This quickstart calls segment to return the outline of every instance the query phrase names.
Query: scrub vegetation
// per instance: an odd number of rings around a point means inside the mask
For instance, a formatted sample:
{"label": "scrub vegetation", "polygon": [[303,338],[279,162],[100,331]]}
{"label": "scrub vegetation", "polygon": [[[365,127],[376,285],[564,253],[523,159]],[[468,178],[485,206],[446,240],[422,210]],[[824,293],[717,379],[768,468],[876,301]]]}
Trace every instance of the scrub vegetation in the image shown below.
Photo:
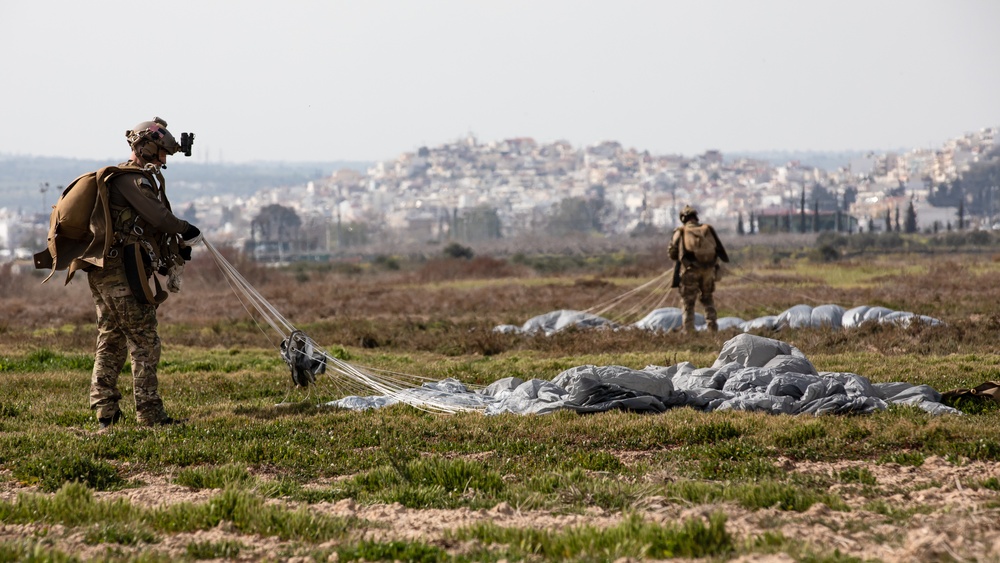
{"label": "scrub vegetation", "polygon": [[[197,252],[180,292],[160,307],[161,389],[169,415],[187,420],[185,425],[152,429],[136,425],[128,365],[121,376],[125,420],[102,434],[86,403],[96,330],[85,274],[64,288],[58,279],[41,286],[35,273],[0,272],[0,561],[288,560],[498,561],[509,560],[725,559],[780,554],[802,561],[997,559],[1000,553],[1000,407],[968,398],[952,403],[966,415],[933,417],[916,408],[899,406],[868,416],[797,417],[678,408],[657,416],[615,411],[587,416],[563,412],[542,416],[436,415],[402,405],[357,413],[322,405],[341,396],[328,377],[309,390],[294,389],[272,334],[264,334],[223,280],[206,252]],[[230,260],[286,318],[339,358],[363,366],[481,386],[506,376],[551,379],[564,369],[581,364],[709,366],[732,333],[691,334],[571,329],[549,337],[494,333],[492,328],[558,309],[584,310],[617,297],[661,274],[667,265],[661,241],[628,252],[526,253],[490,256],[454,251],[431,257],[377,256],[351,263],[264,267],[229,252]],[[839,240],[821,241],[837,251],[818,259],[815,245],[748,237],[727,244],[734,259],[715,296],[722,316],[772,316],[795,304],[879,305],[941,319],[944,327],[866,325],[850,331],[789,330],[769,335],[799,347],[820,370],[854,372],[877,382],[906,381],[945,391],[1000,379],[999,249],[912,243],[920,252],[852,246]],[[626,325],[658,306],[680,306],[676,293],[661,293],[602,314]]]}

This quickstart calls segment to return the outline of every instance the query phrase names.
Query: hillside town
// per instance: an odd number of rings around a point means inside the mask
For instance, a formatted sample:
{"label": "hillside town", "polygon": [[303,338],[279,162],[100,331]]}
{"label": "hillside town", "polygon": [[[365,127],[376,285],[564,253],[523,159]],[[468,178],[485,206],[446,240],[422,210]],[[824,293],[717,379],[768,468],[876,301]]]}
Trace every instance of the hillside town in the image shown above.
{"label": "hillside town", "polygon": [[[689,203],[699,207],[702,218],[724,232],[744,234],[828,230],[855,232],[885,230],[905,210],[916,214],[916,229],[929,232],[957,227],[964,200],[943,197],[972,165],[998,148],[996,126],[954,138],[938,148],[868,155],[829,171],[792,161],[779,165],[748,158],[731,158],[713,149],[696,156],[656,155],[609,141],[581,148],[564,141],[539,143],[529,137],[483,142],[472,135],[434,147],[423,147],[371,166],[366,172],[342,169],[303,185],[270,187],[246,197],[212,195],[213,185],[196,186],[203,195],[188,201],[173,201],[175,213],[196,222],[214,243],[248,250],[261,260],[289,259],[298,256],[331,256],[360,247],[457,241],[465,243],[535,234],[558,236],[580,232],[613,235],[669,231],[676,225],[678,209]],[[25,259],[44,242],[48,218],[0,208],[0,260]],[[994,228],[992,192],[987,213],[967,217],[963,228]]]}

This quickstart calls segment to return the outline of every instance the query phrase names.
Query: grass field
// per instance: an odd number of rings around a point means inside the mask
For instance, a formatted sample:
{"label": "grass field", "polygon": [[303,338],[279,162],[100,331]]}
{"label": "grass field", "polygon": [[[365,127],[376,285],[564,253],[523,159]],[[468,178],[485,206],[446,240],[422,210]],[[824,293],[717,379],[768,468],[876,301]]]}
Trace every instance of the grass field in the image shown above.
{"label": "grass field", "polygon": [[[127,366],[122,378],[124,422],[100,434],[87,402],[95,336],[94,314],[84,274],[65,288],[59,279],[40,286],[40,276],[0,274],[0,561],[335,560],[441,561],[679,559],[763,561],[1000,561],[1000,408],[991,403],[959,402],[966,415],[934,417],[906,406],[866,416],[798,417],[675,409],[658,416],[615,411],[584,416],[563,412],[542,416],[433,415],[402,405],[361,413],[318,406],[340,396],[328,380],[309,390],[294,389],[274,342],[243,308],[203,250],[187,269],[184,289],[160,307],[161,392],[170,415],[188,420],[183,426],[152,429],[136,425]],[[386,269],[386,259],[352,269],[317,265],[267,269],[230,254],[231,261],[284,316],[332,353],[352,364],[483,385],[506,376],[551,379],[564,369],[582,364],[669,365],[684,361],[709,366],[732,333],[694,335],[570,330],[550,337],[497,334],[491,328],[557,309],[586,309],[638,286],[661,273],[663,248],[571,260],[559,256],[408,260]],[[732,263],[716,294],[721,316],[758,317],[801,304],[879,305],[939,318],[946,326],[865,326],[851,331],[803,330],[769,334],[801,349],[820,370],[854,372],[878,382],[922,383],[943,391],[1000,379],[1000,283],[1000,264],[989,251],[851,256],[834,262],[812,262],[808,254],[734,245]],[[676,294],[663,294],[649,302],[678,307]]]}

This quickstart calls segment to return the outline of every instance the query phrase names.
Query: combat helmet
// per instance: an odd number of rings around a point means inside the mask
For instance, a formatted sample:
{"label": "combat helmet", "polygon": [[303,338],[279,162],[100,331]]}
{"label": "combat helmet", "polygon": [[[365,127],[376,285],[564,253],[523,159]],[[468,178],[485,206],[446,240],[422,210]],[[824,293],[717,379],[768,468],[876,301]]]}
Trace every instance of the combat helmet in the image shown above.
{"label": "combat helmet", "polygon": [[689,205],[687,205],[680,211],[679,218],[682,223],[691,220],[698,220],[698,213],[696,209]]}
{"label": "combat helmet", "polygon": [[129,145],[137,156],[148,162],[156,160],[160,149],[165,150],[170,156],[183,148],[168,130],[166,121],[158,117],[154,117],[153,121],[143,121],[125,133]]}

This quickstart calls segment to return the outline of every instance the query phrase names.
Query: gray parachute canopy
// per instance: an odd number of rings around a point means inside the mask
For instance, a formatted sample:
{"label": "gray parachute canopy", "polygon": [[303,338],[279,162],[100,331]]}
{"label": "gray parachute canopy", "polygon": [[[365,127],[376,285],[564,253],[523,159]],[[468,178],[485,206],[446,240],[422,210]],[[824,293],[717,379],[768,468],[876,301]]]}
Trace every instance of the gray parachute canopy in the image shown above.
{"label": "gray parachute canopy", "polygon": [[[718,319],[718,328],[722,331],[733,329],[744,332],[759,331],[779,331],[786,328],[796,329],[811,328],[850,329],[869,323],[893,324],[906,327],[914,323],[920,323],[936,327],[945,323],[935,318],[903,311],[895,311],[884,307],[864,305],[848,309],[835,304],[826,304],[814,307],[800,303],[776,315],[746,320],[736,317],[725,317]],[[494,328],[495,332],[551,335],[568,327],[589,328],[635,328],[653,331],[669,331],[682,327],[682,310],[675,307],[666,307],[653,310],[640,320],[630,325],[621,325],[599,316],[581,311],[560,310],[533,317],[521,326],[511,325],[499,325]],[[706,330],[706,322],[702,313],[696,313],[696,330]]]}
{"label": "gray parachute canopy", "polygon": [[[741,334],[726,342],[712,366],[703,369],[686,362],[670,366],[648,366],[640,370],[615,365],[607,366],[582,365],[565,370],[550,381],[538,379],[503,378],[476,393],[452,378],[409,390],[415,396],[450,402],[462,407],[480,408],[487,414],[543,414],[566,409],[586,414],[617,409],[638,412],[659,413],[673,407],[686,406],[705,411],[726,410],[759,411],[777,414],[823,414],[870,413],[888,408],[890,404],[914,405],[934,415],[962,413],[941,403],[941,394],[928,386],[897,382],[877,384],[858,374],[820,371],[797,348],[784,342],[752,334]],[[399,401],[395,398],[351,396],[326,405],[355,410],[383,407]]]}

